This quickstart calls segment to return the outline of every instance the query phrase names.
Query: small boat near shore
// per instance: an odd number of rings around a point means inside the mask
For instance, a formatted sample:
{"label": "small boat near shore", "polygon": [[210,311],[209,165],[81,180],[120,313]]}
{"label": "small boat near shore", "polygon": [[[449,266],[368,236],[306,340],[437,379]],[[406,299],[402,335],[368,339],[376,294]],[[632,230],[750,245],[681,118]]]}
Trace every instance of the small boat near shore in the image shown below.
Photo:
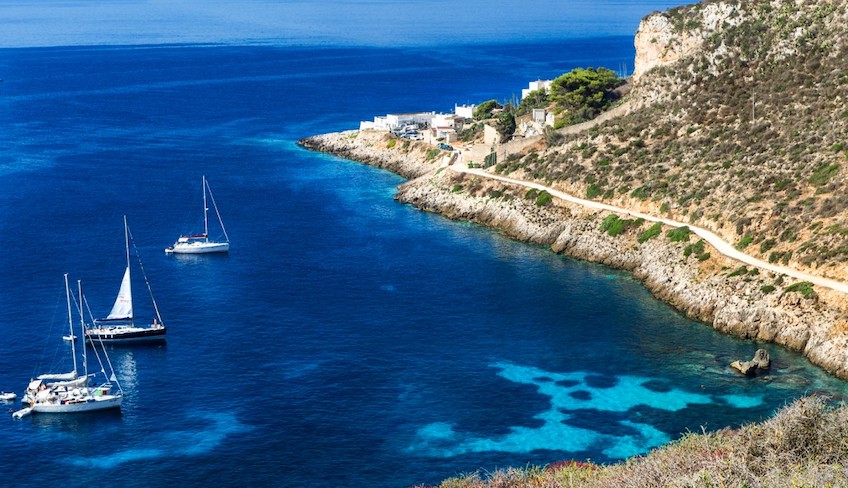
{"label": "small boat near shore", "polygon": [[8,402],[13,401],[17,398],[16,394],[12,392],[8,392],[2,391],[4,392],[0,392],[0,401]]}
{"label": "small boat near shore", "polygon": [[[229,251],[230,242],[219,211],[206,178],[203,175],[202,179],[203,201],[203,233],[180,236],[174,244],[165,249],[166,254],[192,254],[225,253]],[[210,240],[209,235],[207,193],[213,206],[224,237],[224,241],[220,241]]]}

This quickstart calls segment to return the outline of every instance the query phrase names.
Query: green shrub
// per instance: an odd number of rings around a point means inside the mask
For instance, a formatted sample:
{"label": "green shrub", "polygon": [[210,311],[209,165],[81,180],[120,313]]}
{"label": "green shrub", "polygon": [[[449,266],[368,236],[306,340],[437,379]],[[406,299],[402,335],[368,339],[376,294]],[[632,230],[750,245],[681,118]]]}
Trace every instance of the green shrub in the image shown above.
{"label": "green shrub", "polygon": [[591,183],[587,189],[586,193],[586,197],[590,199],[594,198],[595,197],[603,192],[603,189],[595,183]]}
{"label": "green shrub", "polygon": [[691,231],[688,226],[684,226],[668,231],[667,236],[670,241],[675,242],[687,242],[690,237]]}
{"label": "green shrub", "polygon": [[767,294],[771,293],[772,292],[776,289],[775,286],[771,285],[765,285],[760,288],[762,293]]}
{"label": "green shrub", "polygon": [[452,189],[452,192],[458,192],[462,191],[463,187],[461,184],[455,184]]}
{"label": "green shrub", "polygon": [[646,242],[654,237],[658,236],[661,232],[662,224],[658,222],[651,226],[651,227],[644,231],[639,235],[637,240],[640,244]]}
{"label": "green shrub", "polygon": [[438,148],[434,148],[426,152],[426,160],[429,161],[435,159],[435,157],[442,151]]}
{"label": "green shrub", "polygon": [[704,252],[705,242],[702,240],[700,240],[696,243],[687,245],[684,249],[684,256],[687,257],[694,253],[696,257],[701,256]]}
{"label": "green shrub", "polygon": [[817,296],[816,292],[812,289],[814,285],[810,282],[803,281],[805,282],[797,282],[785,288],[785,292],[796,292],[802,295],[806,299],[813,298]]}
{"label": "green shrub", "polygon": [[776,244],[776,241],[773,239],[767,239],[760,244],[760,253],[764,253],[768,251],[773,248]]}
{"label": "green shrub", "polygon": [[552,202],[553,198],[547,191],[543,190],[539,192],[535,200],[535,206],[547,206]]}
{"label": "green shrub", "polygon": [[734,277],[738,276],[747,275],[748,271],[747,267],[743,265],[728,275],[728,277]]}
{"label": "green shrub", "polygon": [[601,232],[605,232],[610,236],[614,237],[624,232],[626,228],[624,220],[620,219],[617,215],[609,215],[604,218],[600,227]]}
{"label": "green shrub", "polygon": [[502,107],[496,100],[492,99],[481,103],[476,107],[472,115],[475,120],[481,120],[489,118],[492,116],[492,110],[498,109]]}
{"label": "green shrub", "polygon": [[397,140],[393,139],[387,142],[386,146],[389,150],[390,149],[396,146]]}
{"label": "green shrub", "polygon": [[644,219],[620,219],[616,214],[610,214],[604,218],[601,224],[600,229],[601,232],[605,232],[612,237],[614,237],[621,234],[631,227],[637,228],[644,223]]}
{"label": "green shrub", "polygon": [[745,235],[739,242],[739,243],[735,246],[737,250],[742,250],[746,248],[754,239],[753,237],[749,235]]}
{"label": "green shrub", "polygon": [[534,200],[536,199],[539,191],[533,188],[529,188],[523,197],[527,200]]}
{"label": "green shrub", "polygon": [[631,192],[631,197],[636,198],[640,200],[644,200],[646,199],[650,196],[650,192],[643,186],[636,189]]}
{"label": "green shrub", "polygon": [[817,186],[822,186],[828,183],[831,178],[837,174],[840,168],[838,164],[825,164],[818,168],[809,179],[810,183]]}

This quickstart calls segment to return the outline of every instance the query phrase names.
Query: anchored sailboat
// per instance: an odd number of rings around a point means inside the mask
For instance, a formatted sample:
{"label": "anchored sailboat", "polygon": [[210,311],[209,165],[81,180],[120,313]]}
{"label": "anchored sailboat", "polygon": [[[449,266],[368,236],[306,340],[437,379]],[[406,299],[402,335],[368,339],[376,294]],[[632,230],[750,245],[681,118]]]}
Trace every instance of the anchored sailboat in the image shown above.
{"label": "anchored sailboat", "polygon": [[[217,253],[224,253],[229,251],[229,239],[212,193],[205,176],[202,177],[203,200],[203,206],[204,210],[203,219],[204,228],[202,234],[186,235],[180,236],[174,244],[165,249],[165,253],[192,254]],[[211,201],[220,225],[224,235],[225,241],[218,241],[210,240],[208,232],[208,214],[207,193]]]}
{"label": "anchored sailboat", "polygon": [[117,297],[111,310],[107,317],[95,320],[94,326],[85,331],[86,341],[122,342],[158,340],[165,340],[166,329],[162,321],[160,313],[139,257],[138,263],[148,289],[155,313],[155,317],[150,325],[144,326],[136,326],[134,319],[130,258],[130,233],[127,223],[126,216],[124,216],[124,223],[127,265],[125,271]]}
{"label": "anchored sailboat", "polygon": [[[104,382],[96,386],[90,386],[98,373],[89,373],[86,347],[81,347],[83,374],[79,375],[76,349],[72,341],[71,350],[73,370],[67,373],[49,374],[40,375],[29,383],[23,401],[27,406],[13,413],[13,418],[21,418],[34,412],[47,413],[75,413],[116,408],[120,408],[123,397],[123,392],[116,378],[106,351],[100,344],[103,356],[112,373],[107,376],[103,363],[97,349],[93,349],[100,366],[100,373],[104,378]],[[67,274],[64,275],[68,309],[69,333],[73,336],[73,322],[71,293]],[[81,282],[78,280],[79,300],[73,300],[80,313],[80,330],[85,331],[84,312],[84,301]],[[112,392],[113,382],[117,385],[118,391]]]}

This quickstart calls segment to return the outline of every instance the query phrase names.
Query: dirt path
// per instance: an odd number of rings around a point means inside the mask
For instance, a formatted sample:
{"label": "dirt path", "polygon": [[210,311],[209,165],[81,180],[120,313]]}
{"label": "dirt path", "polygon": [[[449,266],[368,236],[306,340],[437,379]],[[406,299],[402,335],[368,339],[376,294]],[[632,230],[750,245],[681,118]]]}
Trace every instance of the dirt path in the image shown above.
{"label": "dirt path", "polygon": [[793,269],[769,263],[746,254],[740,251],[713,232],[703,228],[614,206],[573,196],[540,184],[511,178],[494,174],[479,168],[469,168],[461,162],[457,162],[447,167],[452,171],[471,174],[529,188],[546,191],[553,196],[563,200],[597,210],[603,210],[623,214],[653,222],[659,222],[674,227],[688,227],[694,233],[710,244],[722,254],[730,258],[758,268],[782,274],[799,280],[808,282],[844,293],[848,293],[848,284],[841,282],[809,274]]}

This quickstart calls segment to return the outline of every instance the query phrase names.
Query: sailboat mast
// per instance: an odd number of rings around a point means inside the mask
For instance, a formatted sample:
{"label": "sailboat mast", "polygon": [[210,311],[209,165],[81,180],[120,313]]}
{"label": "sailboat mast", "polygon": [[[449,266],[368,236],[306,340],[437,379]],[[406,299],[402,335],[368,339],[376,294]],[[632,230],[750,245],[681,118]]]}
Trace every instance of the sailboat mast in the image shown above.
{"label": "sailboat mast", "polygon": [[84,372],[86,377],[88,376],[87,359],[86,349],[84,344],[85,332],[84,318],[83,305],[83,298],[82,291],[81,280],[78,280],[78,292],[80,307],[79,305],[80,320],[80,324],[81,338],[83,338],[82,357]]}
{"label": "sailboat mast", "polygon": [[129,237],[127,219],[126,215],[123,216],[124,221],[125,231],[125,241],[126,255],[127,267],[129,270],[130,264],[130,258],[129,241]]}
{"label": "sailboat mast", "polygon": [[[69,332],[71,339],[71,345],[73,362],[73,366],[74,378],[77,374],[77,364],[75,352],[75,342],[73,339],[74,334],[73,329],[73,320],[71,307],[70,292],[68,279],[68,275],[66,272],[64,276],[66,291],[67,306],[68,310],[69,326]],[[83,338],[84,341],[84,335]]]}
{"label": "sailboat mast", "polygon": [[204,236],[207,243],[209,239],[208,236],[208,209],[206,193],[207,191],[207,186],[205,178],[205,175],[202,176],[203,196],[204,218]]}
{"label": "sailboat mast", "polygon": [[[129,286],[129,293],[130,307],[132,307],[132,292],[130,264],[129,230],[128,227],[127,218],[125,214],[124,217],[125,237],[126,259],[127,263],[126,272],[128,278]],[[134,324],[134,314],[130,313],[130,321],[133,326]]]}

